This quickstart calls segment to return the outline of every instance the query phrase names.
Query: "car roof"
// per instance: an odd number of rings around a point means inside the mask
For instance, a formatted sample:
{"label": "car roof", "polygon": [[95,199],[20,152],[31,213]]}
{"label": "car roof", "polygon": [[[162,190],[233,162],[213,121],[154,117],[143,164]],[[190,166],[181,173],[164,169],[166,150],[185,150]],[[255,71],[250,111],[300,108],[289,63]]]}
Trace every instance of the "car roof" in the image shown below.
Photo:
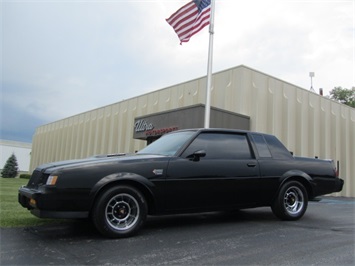
{"label": "car roof", "polygon": [[183,129],[175,131],[172,132],[176,132],[188,131],[205,132],[219,132],[236,133],[252,133],[265,134],[263,133],[254,132],[247,130],[236,129],[220,128],[193,128],[189,129]]}

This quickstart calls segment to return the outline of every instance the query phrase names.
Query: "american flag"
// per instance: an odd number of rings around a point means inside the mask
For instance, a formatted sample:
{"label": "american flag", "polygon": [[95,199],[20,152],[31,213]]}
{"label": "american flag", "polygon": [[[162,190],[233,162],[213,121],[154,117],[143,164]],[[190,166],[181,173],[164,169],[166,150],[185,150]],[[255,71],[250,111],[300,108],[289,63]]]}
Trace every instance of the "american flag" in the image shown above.
{"label": "american flag", "polygon": [[211,0],[195,0],[188,3],[182,7],[169,17],[166,21],[171,25],[178,36],[182,45],[183,42],[188,42],[192,36],[201,30],[201,29],[210,24],[211,4]]}

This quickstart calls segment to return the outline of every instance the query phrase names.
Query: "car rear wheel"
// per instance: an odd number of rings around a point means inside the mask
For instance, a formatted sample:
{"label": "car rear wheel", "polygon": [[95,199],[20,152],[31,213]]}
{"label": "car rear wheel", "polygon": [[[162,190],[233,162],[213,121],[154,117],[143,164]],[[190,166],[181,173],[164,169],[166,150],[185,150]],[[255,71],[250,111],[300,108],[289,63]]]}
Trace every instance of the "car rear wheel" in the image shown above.
{"label": "car rear wheel", "polygon": [[271,207],[274,214],[279,218],[283,220],[297,220],[301,218],[304,214],[307,208],[308,204],[308,197],[307,192],[304,186],[300,182],[296,181],[290,181],[283,184],[275,200]]}
{"label": "car rear wheel", "polygon": [[142,226],[146,220],[147,212],[147,205],[144,196],[139,191],[132,187],[128,186],[117,186],[119,187],[114,187],[107,190],[98,198],[93,208],[92,217],[93,222],[97,229],[104,235],[112,238],[127,237],[136,233]]}

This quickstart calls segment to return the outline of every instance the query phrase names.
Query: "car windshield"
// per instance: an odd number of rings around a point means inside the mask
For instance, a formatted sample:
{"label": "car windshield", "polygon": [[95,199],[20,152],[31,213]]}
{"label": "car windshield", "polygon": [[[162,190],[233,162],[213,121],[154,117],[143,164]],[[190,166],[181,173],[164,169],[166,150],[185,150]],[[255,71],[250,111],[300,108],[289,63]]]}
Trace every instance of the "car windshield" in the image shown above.
{"label": "car windshield", "polygon": [[163,136],[143,149],[138,152],[138,154],[156,154],[170,156],[175,154],[182,146],[195,132],[193,131],[183,131],[181,132],[171,133]]}

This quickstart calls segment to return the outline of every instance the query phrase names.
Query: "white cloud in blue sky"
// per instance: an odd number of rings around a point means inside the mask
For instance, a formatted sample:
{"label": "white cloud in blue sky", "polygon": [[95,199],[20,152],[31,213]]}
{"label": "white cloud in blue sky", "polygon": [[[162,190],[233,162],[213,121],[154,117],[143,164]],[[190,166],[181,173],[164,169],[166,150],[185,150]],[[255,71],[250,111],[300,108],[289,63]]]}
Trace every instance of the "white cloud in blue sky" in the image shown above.
{"label": "white cloud in blue sky", "polygon": [[[206,75],[207,70],[208,28],[192,37],[190,42],[179,45],[179,40],[165,19],[188,1],[182,0],[148,0],[58,1],[5,0],[1,2],[2,29],[1,134],[0,138],[30,142],[35,128],[43,124],[179,83]],[[307,89],[310,85],[309,72],[315,71],[314,89],[322,87],[327,92],[336,86],[350,87],[355,86],[354,39],[355,1],[308,1],[216,0],[213,70],[215,72],[243,64]]]}

